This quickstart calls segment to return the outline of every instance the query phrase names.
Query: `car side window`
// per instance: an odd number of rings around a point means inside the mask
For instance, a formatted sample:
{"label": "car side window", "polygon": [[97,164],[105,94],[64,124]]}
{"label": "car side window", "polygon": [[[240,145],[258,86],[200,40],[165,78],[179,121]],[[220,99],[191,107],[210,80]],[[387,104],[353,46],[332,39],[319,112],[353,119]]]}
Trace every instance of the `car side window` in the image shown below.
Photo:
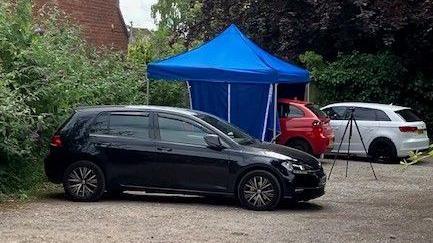
{"label": "car side window", "polygon": [[285,118],[289,116],[290,110],[289,105],[283,103],[279,103],[278,105],[278,109],[279,117],[281,118]]}
{"label": "car side window", "polygon": [[297,118],[304,117],[304,112],[302,110],[295,106],[291,105],[288,107],[290,107],[290,111],[288,117],[291,118]]}
{"label": "car side window", "polygon": [[328,116],[331,120],[347,120],[346,113],[347,108],[345,107],[339,106],[335,106],[337,107],[331,107],[324,109],[324,111]]}
{"label": "car side window", "polygon": [[304,112],[300,109],[295,106],[281,103],[280,102],[278,110],[280,119],[281,118],[295,118],[304,117]]}
{"label": "car side window", "polygon": [[186,121],[180,118],[172,117],[170,116],[158,115],[158,120],[160,136],[161,141],[170,142],[181,143],[195,145],[200,145],[207,146],[206,141],[205,143],[204,136],[208,133],[202,128],[196,125]]}
{"label": "car side window", "polygon": [[379,110],[375,110],[376,114],[376,121],[391,121],[391,120],[387,114],[383,111]]}
{"label": "car side window", "polygon": [[109,120],[109,133],[110,135],[136,138],[147,139],[149,138],[149,132],[150,128],[149,123],[149,114],[135,115],[137,114],[111,114]]}
{"label": "car side window", "polygon": [[375,121],[376,119],[376,113],[374,109],[358,107],[354,109],[354,117],[356,120],[363,121]]}
{"label": "car side window", "polygon": [[109,114],[107,113],[100,113],[95,119],[91,127],[90,132],[90,133],[95,134],[109,134],[108,124]]}

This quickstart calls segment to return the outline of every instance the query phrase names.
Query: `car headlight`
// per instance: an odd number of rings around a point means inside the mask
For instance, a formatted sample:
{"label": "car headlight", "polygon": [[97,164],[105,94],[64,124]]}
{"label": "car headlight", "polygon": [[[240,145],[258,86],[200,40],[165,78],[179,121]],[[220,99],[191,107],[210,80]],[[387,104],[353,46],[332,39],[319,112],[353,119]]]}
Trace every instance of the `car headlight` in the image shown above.
{"label": "car headlight", "polygon": [[293,164],[289,161],[285,161],[281,163],[281,167],[282,165],[286,170],[290,172],[293,171]]}
{"label": "car headlight", "polygon": [[293,164],[293,168],[297,170],[301,170],[301,171],[305,170],[305,167],[302,165],[297,164]]}
{"label": "car headlight", "polygon": [[293,171],[295,165],[293,164],[295,161],[295,164],[298,160],[291,157],[287,156],[287,159],[280,164],[286,169],[288,170],[286,171]]}

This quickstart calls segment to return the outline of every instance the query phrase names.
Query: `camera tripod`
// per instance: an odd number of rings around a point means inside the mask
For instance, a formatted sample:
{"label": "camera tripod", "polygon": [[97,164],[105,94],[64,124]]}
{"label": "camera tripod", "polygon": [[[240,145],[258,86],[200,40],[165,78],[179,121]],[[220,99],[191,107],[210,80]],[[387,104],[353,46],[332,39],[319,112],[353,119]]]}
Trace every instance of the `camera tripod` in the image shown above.
{"label": "camera tripod", "polygon": [[340,150],[345,137],[348,130],[349,130],[348,140],[347,157],[346,164],[345,177],[347,177],[348,171],[349,162],[350,154],[350,149],[351,141],[353,133],[353,124],[354,124],[358,133],[363,147],[369,161],[370,166],[375,179],[377,180],[377,179],[372,163],[371,158],[370,158],[362,136],[360,131],[356,120],[354,116],[354,112],[355,108],[351,107],[353,108],[348,109],[350,110],[350,114],[344,131],[336,153],[334,159],[333,163],[328,176],[328,181],[330,178],[337,159],[338,155],[340,155]]}

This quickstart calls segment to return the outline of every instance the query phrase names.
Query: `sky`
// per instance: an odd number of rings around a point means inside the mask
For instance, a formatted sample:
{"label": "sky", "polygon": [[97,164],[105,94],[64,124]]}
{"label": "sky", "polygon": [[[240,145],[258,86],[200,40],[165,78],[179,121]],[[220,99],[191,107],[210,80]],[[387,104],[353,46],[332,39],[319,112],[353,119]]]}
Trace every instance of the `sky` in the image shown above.
{"label": "sky", "polygon": [[120,0],[119,2],[120,8],[126,24],[130,25],[131,20],[133,22],[133,26],[143,28],[152,29],[152,30],[156,28],[153,18],[151,16],[151,5],[155,4],[158,0]]}

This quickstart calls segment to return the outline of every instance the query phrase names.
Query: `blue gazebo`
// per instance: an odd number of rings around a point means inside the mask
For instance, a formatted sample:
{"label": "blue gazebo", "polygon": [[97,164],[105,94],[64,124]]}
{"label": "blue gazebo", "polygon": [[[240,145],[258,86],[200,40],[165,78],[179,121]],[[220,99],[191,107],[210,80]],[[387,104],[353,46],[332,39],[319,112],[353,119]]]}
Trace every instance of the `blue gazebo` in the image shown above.
{"label": "blue gazebo", "polygon": [[148,64],[148,78],[181,81],[186,81],[189,89],[191,108],[207,112],[220,117],[236,125],[262,141],[266,140],[268,129],[273,130],[273,139],[278,129],[277,108],[277,84],[305,84],[309,82],[309,72],[292,64],[286,62],[270,54],[259,47],[245,36],[233,23],[224,31],[212,40],[192,50],[166,59]]}

